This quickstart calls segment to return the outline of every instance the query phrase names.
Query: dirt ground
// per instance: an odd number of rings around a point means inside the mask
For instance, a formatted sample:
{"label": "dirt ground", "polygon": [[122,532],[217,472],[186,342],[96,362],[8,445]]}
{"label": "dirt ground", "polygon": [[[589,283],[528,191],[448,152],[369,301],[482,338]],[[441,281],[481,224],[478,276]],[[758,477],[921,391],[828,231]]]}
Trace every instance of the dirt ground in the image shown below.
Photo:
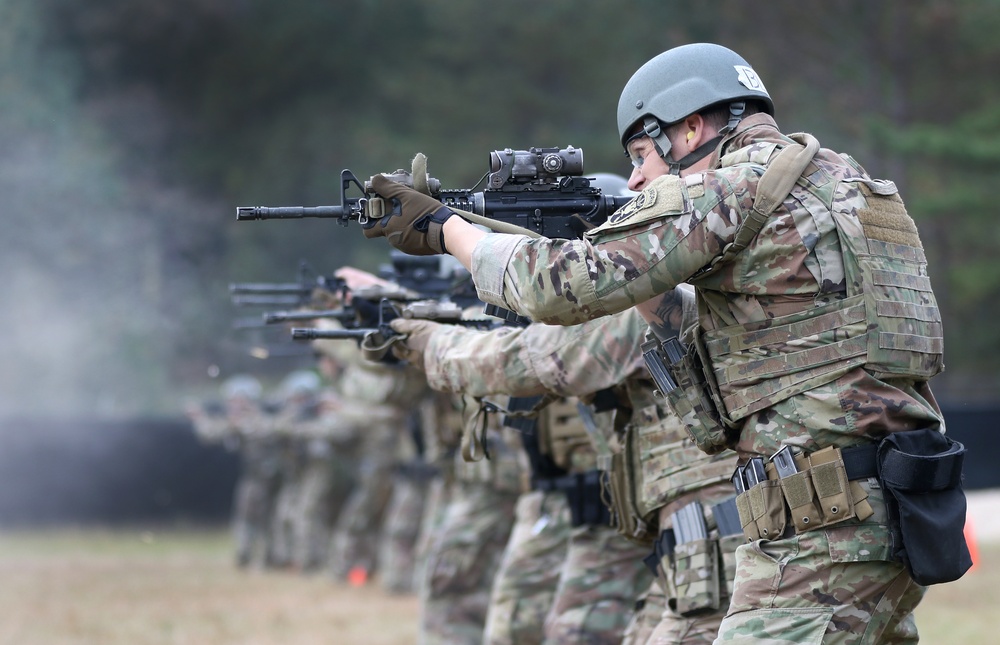
{"label": "dirt ground", "polygon": [[[305,576],[290,572],[238,570],[232,563],[231,543],[225,530],[172,529],[168,530],[72,530],[0,531],[0,645],[310,645],[399,644],[416,642],[418,603],[414,596],[389,596],[378,587],[377,580],[359,588],[335,584],[325,576]],[[953,584],[933,586],[916,614],[922,645],[996,642],[992,621],[1000,579],[1000,490],[969,494],[969,519],[978,560],[975,569]]]}
{"label": "dirt ground", "polygon": [[291,572],[240,571],[232,564],[229,538],[225,531],[87,531],[0,532],[0,645],[266,645],[395,644],[416,642],[417,598],[388,596],[374,584],[357,588],[339,586],[323,576],[304,576]]}

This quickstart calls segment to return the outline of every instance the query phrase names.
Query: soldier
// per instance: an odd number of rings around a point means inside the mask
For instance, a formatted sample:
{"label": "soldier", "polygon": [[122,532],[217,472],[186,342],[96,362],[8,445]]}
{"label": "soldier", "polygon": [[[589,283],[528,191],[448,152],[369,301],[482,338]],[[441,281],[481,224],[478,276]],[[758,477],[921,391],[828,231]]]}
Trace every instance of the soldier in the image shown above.
{"label": "soldier", "polygon": [[[322,340],[313,342],[318,351],[346,358],[344,372],[339,381],[339,406],[337,410],[343,421],[360,427],[362,444],[359,449],[356,485],[345,502],[332,533],[329,557],[329,570],[335,580],[365,582],[377,569],[385,512],[393,493],[393,472],[398,461],[401,442],[411,440],[405,434],[406,420],[410,410],[415,409],[426,387],[424,380],[416,371],[363,360],[357,346],[348,341]],[[325,320],[317,323],[320,328],[336,326],[333,321]],[[397,572],[383,571],[382,576],[391,579]],[[400,574],[405,580],[413,574],[411,570]]]}
{"label": "soldier", "polygon": [[268,418],[272,426],[270,432],[281,441],[281,486],[276,497],[274,515],[272,519],[272,565],[278,567],[290,567],[300,570],[304,563],[295,561],[295,553],[302,550],[296,544],[298,536],[296,530],[302,527],[302,522],[298,515],[302,505],[303,486],[310,457],[308,453],[309,441],[298,432],[297,425],[305,421],[315,418],[317,411],[316,397],[319,387],[319,376],[310,370],[297,370],[287,374],[278,387],[277,410]]}
{"label": "soldier", "polygon": [[[617,536],[601,496],[599,460],[610,461],[611,411],[619,401],[610,388],[621,382],[628,373],[643,370],[636,337],[624,341],[622,349],[605,347],[614,341],[595,327],[586,336],[573,329],[572,341],[590,340],[584,347],[567,342],[568,330],[536,324],[523,329],[507,328],[486,333],[428,322],[399,320],[393,327],[409,336],[403,355],[425,369],[431,386],[441,391],[462,391],[480,398],[505,392],[530,405],[542,408],[528,416],[509,413],[505,422],[521,432],[521,442],[531,467],[530,491],[523,493],[517,502],[516,522],[493,586],[484,642],[493,644],[583,641],[597,643],[619,643],[630,609],[650,578],[641,562],[646,550]],[[604,191],[622,194],[627,190],[626,178],[602,172],[592,181]],[[597,415],[586,408],[587,422],[581,419],[579,394],[593,399],[600,390],[601,404],[610,412]],[[596,366],[594,360],[614,355]],[[421,349],[429,343],[433,347],[425,353]]]}
{"label": "soldier", "polygon": [[377,558],[380,563],[379,583],[383,589],[392,594],[408,594],[414,591],[418,539],[422,523],[429,480],[433,473],[424,461],[422,451],[422,430],[419,425],[420,410],[416,408],[407,412],[399,429],[398,442],[391,474],[391,494],[386,507],[378,548]]}
{"label": "soldier", "polygon": [[[419,633],[418,642],[422,645],[478,645],[482,643],[491,587],[513,524],[515,503],[523,488],[524,471],[515,430],[501,426],[497,415],[483,410],[479,402],[461,394],[425,397],[420,406],[428,449],[427,459],[442,470],[441,482],[432,489],[435,502],[423,523],[427,530],[421,541],[420,551],[423,561],[417,569],[421,576],[417,581],[420,604]],[[353,289],[363,287],[378,279],[360,270],[346,267],[336,272]],[[421,373],[421,381],[426,388],[426,380]]]}
{"label": "soldier", "polygon": [[538,325],[485,332],[458,329],[433,322],[401,320],[392,324],[398,331],[408,334],[404,356],[415,364],[424,366],[432,387],[442,391],[462,390],[479,398],[504,391],[520,398],[547,394],[557,399],[541,410],[539,427],[521,437],[533,465],[531,490],[518,499],[517,520],[493,589],[485,643],[593,642],[619,643],[630,611],[639,594],[649,582],[649,575],[641,561],[647,550],[627,542],[608,526],[609,517],[601,499],[598,453],[610,459],[610,428],[585,427],[572,394],[592,395],[599,391],[615,400],[609,388],[624,380],[624,375],[642,369],[637,339],[621,335],[622,343],[633,348],[616,351],[606,346],[610,340],[597,323],[580,330]]}
{"label": "soldier", "polygon": [[317,368],[326,381],[325,386],[320,385],[314,397],[305,400],[300,412],[290,425],[291,437],[300,444],[301,459],[297,497],[291,510],[291,555],[293,567],[304,572],[316,572],[326,564],[331,531],[343,504],[352,489],[354,478],[353,465],[359,440],[359,426],[338,412],[343,405],[332,385],[338,381],[342,367],[334,358],[320,353],[317,358]]}
{"label": "soldier", "polygon": [[240,452],[240,472],[234,491],[232,526],[236,547],[236,562],[239,567],[253,566],[262,567],[270,563],[273,551],[270,525],[275,499],[280,483],[279,461],[274,437],[267,430],[261,403],[262,386],[256,378],[248,375],[235,375],[224,382],[221,389],[225,407],[224,416],[210,416],[195,415],[196,428],[202,436],[221,439]]}
{"label": "soldier", "polygon": [[438,410],[444,435],[451,435],[456,441],[445,449],[452,457],[453,482],[444,494],[446,501],[434,531],[428,538],[427,551],[420,588],[421,611],[418,643],[422,645],[478,645],[482,643],[489,605],[490,591],[514,522],[515,504],[522,490],[525,465],[521,462],[514,429],[502,427],[496,414],[479,412],[479,402],[468,396],[455,396],[444,400]]}
{"label": "soldier", "polygon": [[[386,235],[395,246],[410,253],[450,252],[472,270],[480,297],[547,323],[570,324],[640,305],[653,331],[661,333],[666,313],[678,307],[674,287],[686,281],[697,289],[699,322],[687,340],[691,351],[673,370],[679,386],[667,398],[685,417],[691,437],[706,453],[733,446],[740,455],[736,502],[747,543],[738,548],[735,589],[717,641],[918,642],[912,613],[929,583],[954,580],[972,565],[963,537],[965,502],[961,487],[961,446],[943,437],[944,421],[927,382],[942,368],[942,326],[916,228],[891,182],[872,179],[852,158],[821,148],[812,135],[782,135],[773,118],[773,103],[757,74],[740,55],[716,44],[694,44],[671,49],[645,63],[626,84],[618,104],[619,137],[634,165],[630,186],[642,193],[582,240],[531,240],[524,236],[486,234],[426,196],[377,176],[373,186],[384,197],[399,200],[403,213],[370,223],[366,236]],[[926,467],[941,484],[934,487],[896,469]]]}

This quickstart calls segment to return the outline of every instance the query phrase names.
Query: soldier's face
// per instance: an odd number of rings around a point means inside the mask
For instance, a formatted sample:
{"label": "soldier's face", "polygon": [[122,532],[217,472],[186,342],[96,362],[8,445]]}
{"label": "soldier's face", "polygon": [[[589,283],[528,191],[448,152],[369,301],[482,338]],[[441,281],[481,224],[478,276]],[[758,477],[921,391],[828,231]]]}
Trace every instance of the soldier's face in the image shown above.
{"label": "soldier's face", "polygon": [[628,147],[629,154],[633,161],[633,170],[628,182],[629,189],[633,191],[640,191],[650,182],[654,179],[669,173],[669,167],[662,157],[658,153],[652,140],[648,137],[642,137],[629,142]]}

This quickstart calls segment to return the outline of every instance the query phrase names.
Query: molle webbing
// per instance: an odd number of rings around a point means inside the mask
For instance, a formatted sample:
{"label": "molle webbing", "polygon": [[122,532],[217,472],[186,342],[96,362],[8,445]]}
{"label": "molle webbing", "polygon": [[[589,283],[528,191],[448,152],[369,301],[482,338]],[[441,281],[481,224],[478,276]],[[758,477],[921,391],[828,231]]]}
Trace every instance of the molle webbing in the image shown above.
{"label": "molle webbing", "polygon": [[863,246],[851,236],[840,236],[845,255],[854,253],[854,263],[846,267],[849,272],[854,269],[860,273],[869,317],[869,340],[867,369],[877,376],[929,378],[943,370],[943,332],[940,314],[926,270],[926,258],[914,225],[897,194],[878,194],[864,182],[859,187],[867,202],[867,208],[858,209],[857,216],[868,242]]}
{"label": "molle webbing", "polygon": [[701,340],[712,362],[712,369],[725,405],[725,413],[735,421],[789,397],[837,379],[850,370],[865,363],[868,343],[865,305],[860,295],[803,312],[745,325],[734,326],[705,333]]}
{"label": "molle webbing", "polygon": [[832,211],[843,254],[847,288],[847,298],[790,315],[708,331],[699,339],[709,359],[727,421],[731,423],[802,392],[832,382],[852,369],[862,366],[877,377],[929,378],[943,369],[943,334],[940,315],[926,271],[926,259],[915,227],[891,183],[866,180],[856,183],[864,202],[858,208]]}

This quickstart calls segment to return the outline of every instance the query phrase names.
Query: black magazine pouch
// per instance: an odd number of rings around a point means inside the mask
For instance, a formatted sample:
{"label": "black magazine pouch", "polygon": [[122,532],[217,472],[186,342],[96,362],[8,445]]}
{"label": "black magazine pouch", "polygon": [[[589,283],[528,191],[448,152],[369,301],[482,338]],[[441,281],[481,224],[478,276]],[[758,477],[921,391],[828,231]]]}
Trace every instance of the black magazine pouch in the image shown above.
{"label": "black magazine pouch", "polygon": [[879,445],[877,455],[879,479],[884,491],[894,538],[893,553],[895,558],[905,564],[917,584],[928,585],[958,580],[971,566],[972,562],[964,534],[967,504],[962,485],[962,469],[965,452],[964,446],[935,430],[924,429],[889,434]]}

